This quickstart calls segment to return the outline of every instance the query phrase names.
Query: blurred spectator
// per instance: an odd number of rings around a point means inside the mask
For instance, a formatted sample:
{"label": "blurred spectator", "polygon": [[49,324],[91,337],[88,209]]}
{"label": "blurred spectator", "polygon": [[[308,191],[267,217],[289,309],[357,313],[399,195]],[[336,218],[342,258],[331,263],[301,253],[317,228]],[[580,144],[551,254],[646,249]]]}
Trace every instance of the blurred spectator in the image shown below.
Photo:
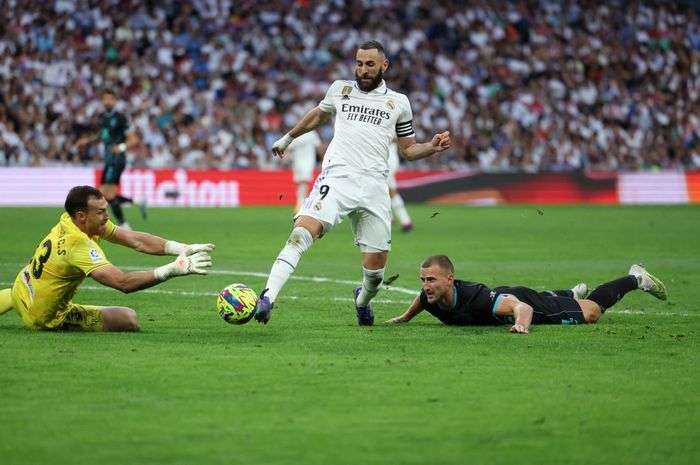
{"label": "blurred spectator", "polygon": [[[624,170],[700,168],[700,25],[697,8],[691,1],[593,0],[443,1],[436,4],[427,0],[331,0],[317,3],[304,0],[166,0],[154,3],[131,0],[56,0],[48,2],[9,0],[0,4],[0,162],[4,166],[79,164],[100,166],[99,153],[80,152],[74,142],[94,125],[100,111],[99,92],[103,86],[117,87],[124,98],[121,110],[127,112],[145,144],[143,152],[130,154],[135,166],[235,169],[252,167],[272,170],[280,165],[270,155],[270,144],[289,129],[289,124],[323,99],[323,92],[334,79],[352,78],[354,63],[345,59],[359,43],[372,37],[383,43],[392,62],[387,78],[395,90],[411,95],[418,140],[449,126],[453,136],[453,148],[438,159],[427,159],[413,166],[435,169],[477,168],[487,170]],[[320,130],[323,140],[331,139],[331,126]]]}

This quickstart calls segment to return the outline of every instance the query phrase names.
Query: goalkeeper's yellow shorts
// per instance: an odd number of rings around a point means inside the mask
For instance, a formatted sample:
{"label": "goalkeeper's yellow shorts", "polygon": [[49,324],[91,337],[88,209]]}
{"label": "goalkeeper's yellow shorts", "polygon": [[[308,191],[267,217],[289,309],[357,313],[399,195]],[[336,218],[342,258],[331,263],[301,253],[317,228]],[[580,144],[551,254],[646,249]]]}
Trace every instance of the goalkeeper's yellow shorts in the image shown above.
{"label": "goalkeeper's yellow shorts", "polygon": [[55,330],[60,331],[73,331],[96,332],[102,332],[104,327],[104,317],[100,307],[76,304],[71,303],[71,307],[64,320]]}
{"label": "goalkeeper's yellow shorts", "polygon": [[52,328],[33,324],[29,315],[22,315],[21,309],[16,309],[20,314],[26,327],[33,330],[52,331],[71,331],[94,332],[102,332],[104,329],[104,316],[99,306],[93,306],[70,303],[69,308],[62,322]]}

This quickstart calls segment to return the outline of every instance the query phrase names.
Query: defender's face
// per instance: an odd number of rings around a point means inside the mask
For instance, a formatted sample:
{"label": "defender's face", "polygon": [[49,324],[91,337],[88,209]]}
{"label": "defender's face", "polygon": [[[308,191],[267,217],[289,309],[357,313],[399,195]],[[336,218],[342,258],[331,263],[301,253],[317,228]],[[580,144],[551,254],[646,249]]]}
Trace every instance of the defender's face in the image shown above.
{"label": "defender's face", "polygon": [[388,62],[385,56],[376,49],[371,49],[367,50],[359,49],[356,55],[356,79],[359,89],[367,93],[380,85],[383,79],[383,72],[388,68]]}
{"label": "defender's face", "polygon": [[89,197],[87,210],[84,214],[84,227],[83,231],[89,236],[101,235],[105,233],[106,228],[106,224],[109,218],[108,211],[107,213],[108,202],[103,198]]}
{"label": "defender's face", "polygon": [[103,105],[108,112],[113,110],[115,106],[117,101],[116,96],[110,93],[104,93],[101,98]]}
{"label": "defender's face", "polygon": [[454,277],[452,274],[448,274],[441,268],[437,265],[433,265],[426,268],[421,268],[421,274],[422,288],[426,295],[427,299],[430,304],[446,301],[449,297],[453,285]]}

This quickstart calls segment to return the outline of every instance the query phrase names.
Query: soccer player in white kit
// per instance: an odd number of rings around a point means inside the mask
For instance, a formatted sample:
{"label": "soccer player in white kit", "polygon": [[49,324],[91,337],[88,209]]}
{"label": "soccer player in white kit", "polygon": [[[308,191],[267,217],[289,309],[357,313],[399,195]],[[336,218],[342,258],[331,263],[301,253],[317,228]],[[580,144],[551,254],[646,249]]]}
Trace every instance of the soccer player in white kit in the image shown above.
{"label": "soccer player in white kit", "polygon": [[349,217],[355,244],[359,247],[362,254],[363,282],[354,292],[358,324],[369,326],[375,321],[369,302],[379,292],[391,244],[391,211],[387,180],[389,143],[396,134],[402,155],[408,160],[417,160],[448,149],[452,143],[448,131],[436,135],[428,143],[417,143],[412,126],[412,112],[408,98],[404,95],[388,89],[382,77],[389,64],[383,47],[379,42],[371,40],[362,44],[357,51],[355,81],[338,80],[331,84],[324,98],[317,107],[311,110],[283,137],[273,144],[272,153],[284,158],[285,150],[295,138],[318,127],[329,119],[331,113],[335,113],[334,136],[325,153],[321,172],[303,206],[296,216],[293,230],[273,265],[266,284],[256,304],[254,316],[257,321],[265,324],[270,320],[272,307],[280,290],[293,273],[302,255],[310,248],[314,241]]}
{"label": "soccer player in white kit", "polygon": [[292,155],[292,161],[293,179],[297,187],[296,194],[296,203],[295,212],[298,212],[302,207],[307,194],[307,189],[308,183],[312,180],[313,172],[317,161],[319,148],[322,144],[321,138],[316,131],[310,131],[294,139],[294,140],[288,148]]}
{"label": "soccer player in white kit", "polygon": [[392,140],[389,149],[389,155],[388,162],[389,170],[388,185],[392,211],[400,223],[402,232],[410,232],[413,228],[413,224],[401,196],[398,191],[396,176],[400,163],[399,158],[399,149],[396,140]]}

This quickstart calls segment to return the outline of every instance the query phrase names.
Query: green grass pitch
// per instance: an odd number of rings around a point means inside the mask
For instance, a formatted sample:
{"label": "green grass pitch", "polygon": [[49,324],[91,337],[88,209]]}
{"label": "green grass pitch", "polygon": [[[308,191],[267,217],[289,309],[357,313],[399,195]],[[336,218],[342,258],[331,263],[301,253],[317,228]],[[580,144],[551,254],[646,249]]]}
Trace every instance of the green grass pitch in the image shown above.
{"label": "green grass pitch", "polygon": [[[378,324],[371,329],[357,326],[351,297],[361,278],[360,258],[346,222],[314,245],[278,298],[270,325],[229,326],[216,314],[216,292],[231,282],[245,282],[258,292],[292,225],[288,208],[190,209],[153,209],[147,222],[139,221],[136,209],[126,210],[133,227],[184,242],[216,242],[213,270],[209,276],[178,278],[146,291],[124,295],[87,279],[74,301],[82,303],[124,305],[137,309],[143,330],[132,334],[33,333],[25,330],[15,312],[0,317],[0,460],[3,464],[553,464],[687,464],[700,462],[700,212],[698,206],[511,206],[483,207],[410,205],[417,229],[407,235],[396,231],[386,276],[400,274],[390,289],[383,290],[373,304]],[[380,323],[403,312],[419,288],[419,262],[433,252],[452,255],[460,278],[494,284],[522,284],[538,289],[569,287],[581,281],[593,285],[625,274],[631,263],[641,262],[666,282],[670,297],[663,303],[642,292],[632,293],[594,325],[574,327],[536,326],[529,335],[510,335],[505,328],[451,328],[424,314],[405,325],[389,326]],[[17,209],[0,209],[0,283],[7,288],[46,232],[58,220],[60,209]],[[113,263],[126,269],[151,268],[166,263],[166,258],[146,256],[106,242],[105,251]]]}

